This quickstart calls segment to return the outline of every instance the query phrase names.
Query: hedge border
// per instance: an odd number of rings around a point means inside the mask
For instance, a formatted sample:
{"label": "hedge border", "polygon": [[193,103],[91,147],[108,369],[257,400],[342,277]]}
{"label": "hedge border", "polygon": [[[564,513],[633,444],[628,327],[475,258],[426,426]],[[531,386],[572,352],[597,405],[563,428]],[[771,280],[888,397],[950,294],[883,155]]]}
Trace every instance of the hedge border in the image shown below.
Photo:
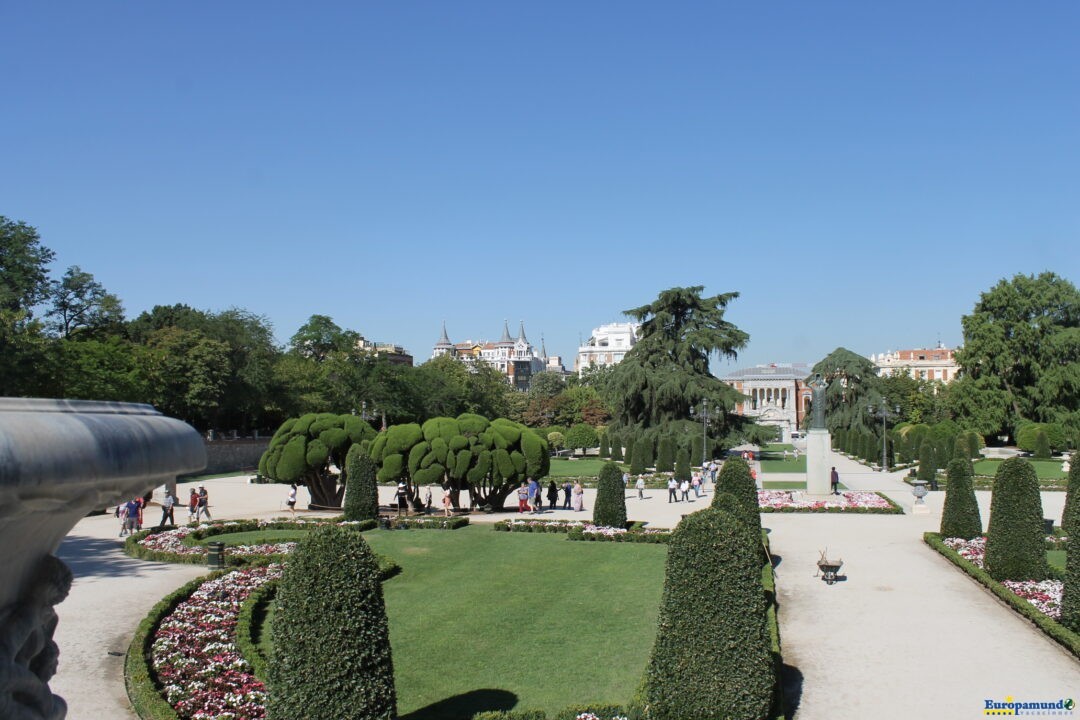
{"label": "hedge border", "polygon": [[270,580],[254,590],[244,602],[237,617],[236,634],[236,645],[239,652],[252,668],[252,674],[265,684],[265,673],[268,660],[260,651],[253,635],[255,625],[256,609],[265,603],[269,602],[276,593],[280,580]]}
{"label": "hedge border", "polygon": [[1080,634],[1071,631],[1039,611],[1031,604],[1013,593],[1002,584],[993,579],[986,571],[965,560],[955,551],[945,545],[939,533],[927,532],[923,537],[925,543],[989,591],[1023,617],[1031,622],[1052,639],[1080,660]]}
{"label": "hedge border", "polygon": [[390,516],[391,529],[416,530],[453,530],[468,526],[471,522],[467,516],[453,516],[449,517],[441,516],[419,518],[419,517],[398,518]]}
{"label": "hedge border", "polygon": [[661,533],[648,533],[631,530],[627,532],[613,535],[605,535],[593,533],[586,534],[583,528],[573,528],[567,532],[567,539],[571,541],[655,544],[668,544],[672,531],[668,530]]}
{"label": "hedge border", "polygon": [[890,498],[880,492],[873,493],[888,502],[889,508],[871,508],[865,507],[845,508],[839,507],[805,508],[794,507],[776,508],[759,507],[759,512],[766,513],[848,514],[867,514],[900,515],[904,514],[903,508]]}

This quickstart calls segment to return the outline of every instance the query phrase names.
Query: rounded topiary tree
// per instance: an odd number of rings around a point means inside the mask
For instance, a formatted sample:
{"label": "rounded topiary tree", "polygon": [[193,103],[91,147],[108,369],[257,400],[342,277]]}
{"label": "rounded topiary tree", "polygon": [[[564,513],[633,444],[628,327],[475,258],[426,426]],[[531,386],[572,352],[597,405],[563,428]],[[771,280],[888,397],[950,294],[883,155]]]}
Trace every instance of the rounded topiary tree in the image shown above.
{"label": "rounded topiary tree", "polygon": [[633,449],[631,473],[635,475],[643,474],[647,468],[651,466],[651,441],[644,437],[639,437],[634,443]]}
{"label": "rounded topiary tree", "polygon": [[1070,461],[1070,468],[1067,478],[1067,488],[1065,505],[1061,523],[1062,528],[1065,534],[1070,540],[1080,534],[1080,450],[1072,454]]}
{"label": "rounded topiary tree", "polygon": [[664,436],[659,439],[656,462],[656,472],[673,472],[675,461],[675,447],[674,440],[669,436]]}
{"label": "rounded topiary tree", "polygon": [[717,508],[723,500],[721,496],[725,494],[729,495],[738,501],[744,510],[742,516],[745,523],[750,530],[759,534],[761,529],[759,504],[756,485],[748,463],[740,457],[730,457],[724,461],[717,475],[712,505]]}
{"label": "rounded topiary tree", "polygon": [[982,532],[981,516],[972,483],[969,457],[951,459],[947,468],[947,483],[940,532],[943,537],[971,539],[981,536]]}
{"label": "rounded topiary tree", "polygon": [[[669,542],[663,595],[659,612],[658,630],[647,673],[647,696],[652,720],[713,720],[717,718],[767,718],[777,681],[766,622],[767,605],[761,579],[759,542],[736,515],[710,508],[687,516],[676,528]],[[687,611],[708,604],[708,613]]]}
{"label": "rounded topiary tree", "polygon": [[346,457],[347,480],[343,511],[346,521],[373,519],[378,516],[379,508],[378,488],[376,480],[377,467],[360,444],[351,447]]}
{"label": "rounded topiary tree", "polygon": [[332,526],[315,529],[290,556],[277,592],[276,609],[269,628],[274,647],[267,669],[267,720],[321,719],[392,720],[396,715],[396,698],[390,642],[377,558],[359,533]]}
{"label": "rounded topiary tree", "polygon": [[985,569],[995,580],[1044,580],[1047,576],[1042,508],[1037,476],[1031,463],[1021,458],[1011,458],[1001,463],[996,474],[993,489],[985,558]]}
{"label": "rounded topiary tree", "polygon": [[625,500],[625,489],[622,478],[622,472],[618,465],[612,462],[607,462],[601,469],[598,479],[598,490],[593,513],[593,521],[596,525],[621,528],[626,528],[627,516]]}
{"label": "rounded topiary tree", "polygon": [[685,480],[689,481],[692,475],[690,459],[688,448],[680,447],[676,455],[676,460],[674,470],[675,479],[680,481]]}

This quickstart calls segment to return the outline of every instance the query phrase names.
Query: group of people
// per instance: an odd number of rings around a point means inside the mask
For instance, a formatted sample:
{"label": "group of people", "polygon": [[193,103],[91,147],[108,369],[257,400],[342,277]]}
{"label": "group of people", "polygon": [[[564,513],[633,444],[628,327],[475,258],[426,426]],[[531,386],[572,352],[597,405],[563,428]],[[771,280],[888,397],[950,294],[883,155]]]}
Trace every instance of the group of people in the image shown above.
{"label": "group of people", "polygon": [[[115,511],[115,515],[120,521],[121,529],[119,534],[120,538],[143,529],[144,510],[147,504],[148,497],[134,497],[128,501],[118,505]],[[189,515],[189,521],[196,521],[205,515],[206,519],[210,520],[208,493],[204,485],[200,485],[196,488],[191,489],[188,503]],[[158,528],[162,529],[168,525],[175,525],[175,508],[180,502],[172,490],[166,488],[161,503],[162,515]],[[295,484],[293,490],[295,494]]]}
{"label": "group of people", "polygon": [[[394,502],[399,515],[408,515],[409,498],[408,493],[408,486],[404,480],[399,480],[395,493]],[[451,517],[453,505],[450,486],[447,482],[442,488],[441,504],[444,517]],[[433,489],[437,485],[429,485],[426,490],[423,504],[425,512],[430,512],[433,504]]]}
{"label": "group of people", "polygon": [[[544,512],[544,491],[536,480],[531,477],[521,483],[517,491],[519,513],[528,513],[538,514]],[[572,482],[568,479],[562,484],[563,502],[562,509],[578,511],[584,510],[583,504],[584,488],[580,481]],[[551,479],[546,489],[546,495],[549,511],[554,511],[559,500],[560,487]]]}
{"label": "group of people", "polygon": [[[707,469],[703,472],[695,472],[690,480],[684,479],[680,482],[673,477],[669,478],[667,486],[668,490],[668,502],[691,502],[689,495],[692,488],[696,499],[701,497],[704,490],[704,486],[706,479],[711,477]],[[643,497],[639,489],[639,498]],[[644,484],[639,479],[639,486]]]}

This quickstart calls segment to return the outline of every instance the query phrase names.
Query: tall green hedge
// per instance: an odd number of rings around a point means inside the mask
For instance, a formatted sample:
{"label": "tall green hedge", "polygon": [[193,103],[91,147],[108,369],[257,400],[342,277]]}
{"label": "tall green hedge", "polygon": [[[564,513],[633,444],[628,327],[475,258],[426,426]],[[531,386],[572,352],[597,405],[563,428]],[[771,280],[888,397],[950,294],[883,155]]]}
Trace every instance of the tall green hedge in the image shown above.
{"label": "tall green hedge", "polygon": [[609,433],[604,432],[602,433],[598,433],[598,456],[601,458],[609,458],[611,454]]}
{"label": "tall green hedge", "polygon": [[357,444],[350,448],[346,458],[347,478],[343,510],[345,520],[352,521],[377,518],[379,513],[378,487],[376,481],[377,466],[362,449],[361,445]]}
{"label": "tall green hedge", "polygon": [[720,472],[716,474],[716,492],[713,496],[713,504],[715,504],[720,493],[728,493],[746,507],[746,520],[752,532],[761,532],[761,517],[758,504],[757,485],[754,481],[754,476],[750,474],[750,465],[740,457],[729,457],[720,468]]}
{"label": "tall green hedge", "polygon": [[313,531],[291,554],[278,589],[276,609],[270,628],[274,649],[267,669],[267,720],[392,720],[396,715],[396,698],[389,634],[377,559],[360,534],[332,526]]}
{"label": "tall green hedge", "polygon": [[768,716],[777,679],[771,651],[766,618],[767,609],[757,548],[759,541],[736,516],[711,508],[686,516],[673,533],[669,543],[664,587],[658,622],[658,631],[648,669],[647,688],[650,718],[654,720],[715,720],[719,718],[762,719]]}
{"label": "tall green hedge", "polygon": [[611,434],[610,445],[610,458],[615,461],[622,461],[623,459],[622,437],[616,434]]}
{"label": "tall green hedge", "polygon": [[691,440],[689,448],[689,461],[693,467],[701,463],[705,454],[705,442],[703,437],[695,433]]}
{"label": "tall green hedge", "polygon": [[1040,430],[1040,431],[1036,433],[1035,442],[1035,447],[1033,453],[1034,457],[1038,459],[1049,459],[1051,456],[1051,449],[1049,440],[1045,431]]}
{"label": "tall green hedge", "polygon": [[916,478],[929,482],[935,479],[936,473],[935,459],[936,455],[931,441],[927,439],[923,441],[919,454],[919,465]]}
{"label": "tall green hedge", "polygon": [[689,450],[685,447],[680,447],[676,454],[676,460],[674,470],[675,479],[680,481],[685,480],[690,481],[692,474]]}
{"label": "tall green hedge", "polygon": [[1067,550],[1066,569],[1060,619],[1061,623],[1071,630],[1080,633],[1080,543],[1074,545],[1070,543],[1073,547]]}
{"label": "tall green hedge", "polygon": [[634,441],[632,453],[630,474],[635,475],[639,475],[644,473],[649,465],[647,461],[652,452],[649,449],[651,445],[650,441],[643,437],[639,437]]}
{"label": "tall green hedge", "polygon": [[951,459],[947,468],[947,484],[940,528],[941,535],[946,538],[956,538],[971,539],[981,536],[982,532],[981,516],[972,483],[969,457]]}
{"label": "tall green hedge", "polygon": [[598,479],[598,489],[593,512],[593,520],[596,525],[622,528],[626,527],[627,517],[625,498],[625,489],[622,478],[622,472],[618,465],[613,462],[607,462],[601,469]]}
{"label": "tall green hedge", "polygon": [[1080,532],[1080,451],[1075,451],[1072,455],[1070,461],[1070,468],[1067,478],[1067,487],[1066,500],[1061,525],[1066,536],[1070,538],[1077,537]]}
{"label": "tall green hedge", "polygon": [[996,474],[993,489],[984,568],[996,580],[1044,580],[1048,573],[1044,543],[1043,515],[1037,475],[1031,463],[1021,458],[1011,458],[1001,463]]}
{"label": "tall green hedge", "polygon": [[660,438],[658,445],[656,464],[656,468],[657,472],[671,472],[674,470],[675,458],[675,444],[673,439],[666,435]]}

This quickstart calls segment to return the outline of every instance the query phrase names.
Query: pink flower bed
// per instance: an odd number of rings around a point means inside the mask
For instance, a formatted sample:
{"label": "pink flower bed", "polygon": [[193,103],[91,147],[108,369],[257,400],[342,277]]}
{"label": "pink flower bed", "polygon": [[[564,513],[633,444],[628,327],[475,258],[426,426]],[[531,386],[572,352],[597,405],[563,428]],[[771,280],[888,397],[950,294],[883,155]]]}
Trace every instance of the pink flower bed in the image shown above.
{"label": "pink flower bed", "polygon": [[[195,544],[185,544],[184,539],[197,531],[213,528],[223,528],[240,525],[234,522],[206,523],[195,526],[187,526],[148,535],[137,541],[142,546],[151,550],[179,555],[205,555],[206,547]],[[278,543],[230,546],[225,548],[225,555],[252,557],[285,554],[292,552],[296,548],[297,542],[284,542]],[[321,522],[312,522],[298,521],[293,524],[299,527],[326,524]],[[261,527],[272,523],[268,521],[258,523]],[[338,525],[350,524],[346,522]],[[280,524],[277,520],[273,523]]]}
{"label": "pink flower bed", "polygon": [[[1052,619],[1060,619],[1063,584],[1060,580],[1028,581],[1007,581],[1001,583],[1016,595],[1032,604],[1035,608]],[[963,558],[979,568],[984,568],[986,545],[986,537],[981,537],[970,540],[955,538],[945,538],[942,543],[955,551]]]}
{"label": "pink flower bed", "polygon": [[[607,526],[599,526],[589,523],[585,523],[582,527],[582,533],[605,536],[623,535],[629,532],[626,528],[619,528]],[[635,530],[634,532],[647,535],[652,535],[671,534],[671,530],[662,528],[645,528],[647,529]]]}
{"label": "pink flower bed", "polygon": [[831,496],[827,499],[813,498],[804,498],[796,499],[794,491],[778,490],[758,490],[758,501],[760,507],[775,509],[790,508],[813,510],[821,510],[829,508],[846,509],[863,508],[888,509],[892,507],[887,500],[876,493],[870,492],[857,492],[853,491],[845,492],[838,496]]}
{"label": "pink flower bed", "polygon": [[199,720],[257,720],[265,717],[266,690],[261,681],[257,680],[235,644],[237,617],[243,603],[254,590],[270,580],[281,578],[281,565],[240,569],[204,583],[161,622],[155,634],[151,652],[152,664],[168,701],[181,718]]}

